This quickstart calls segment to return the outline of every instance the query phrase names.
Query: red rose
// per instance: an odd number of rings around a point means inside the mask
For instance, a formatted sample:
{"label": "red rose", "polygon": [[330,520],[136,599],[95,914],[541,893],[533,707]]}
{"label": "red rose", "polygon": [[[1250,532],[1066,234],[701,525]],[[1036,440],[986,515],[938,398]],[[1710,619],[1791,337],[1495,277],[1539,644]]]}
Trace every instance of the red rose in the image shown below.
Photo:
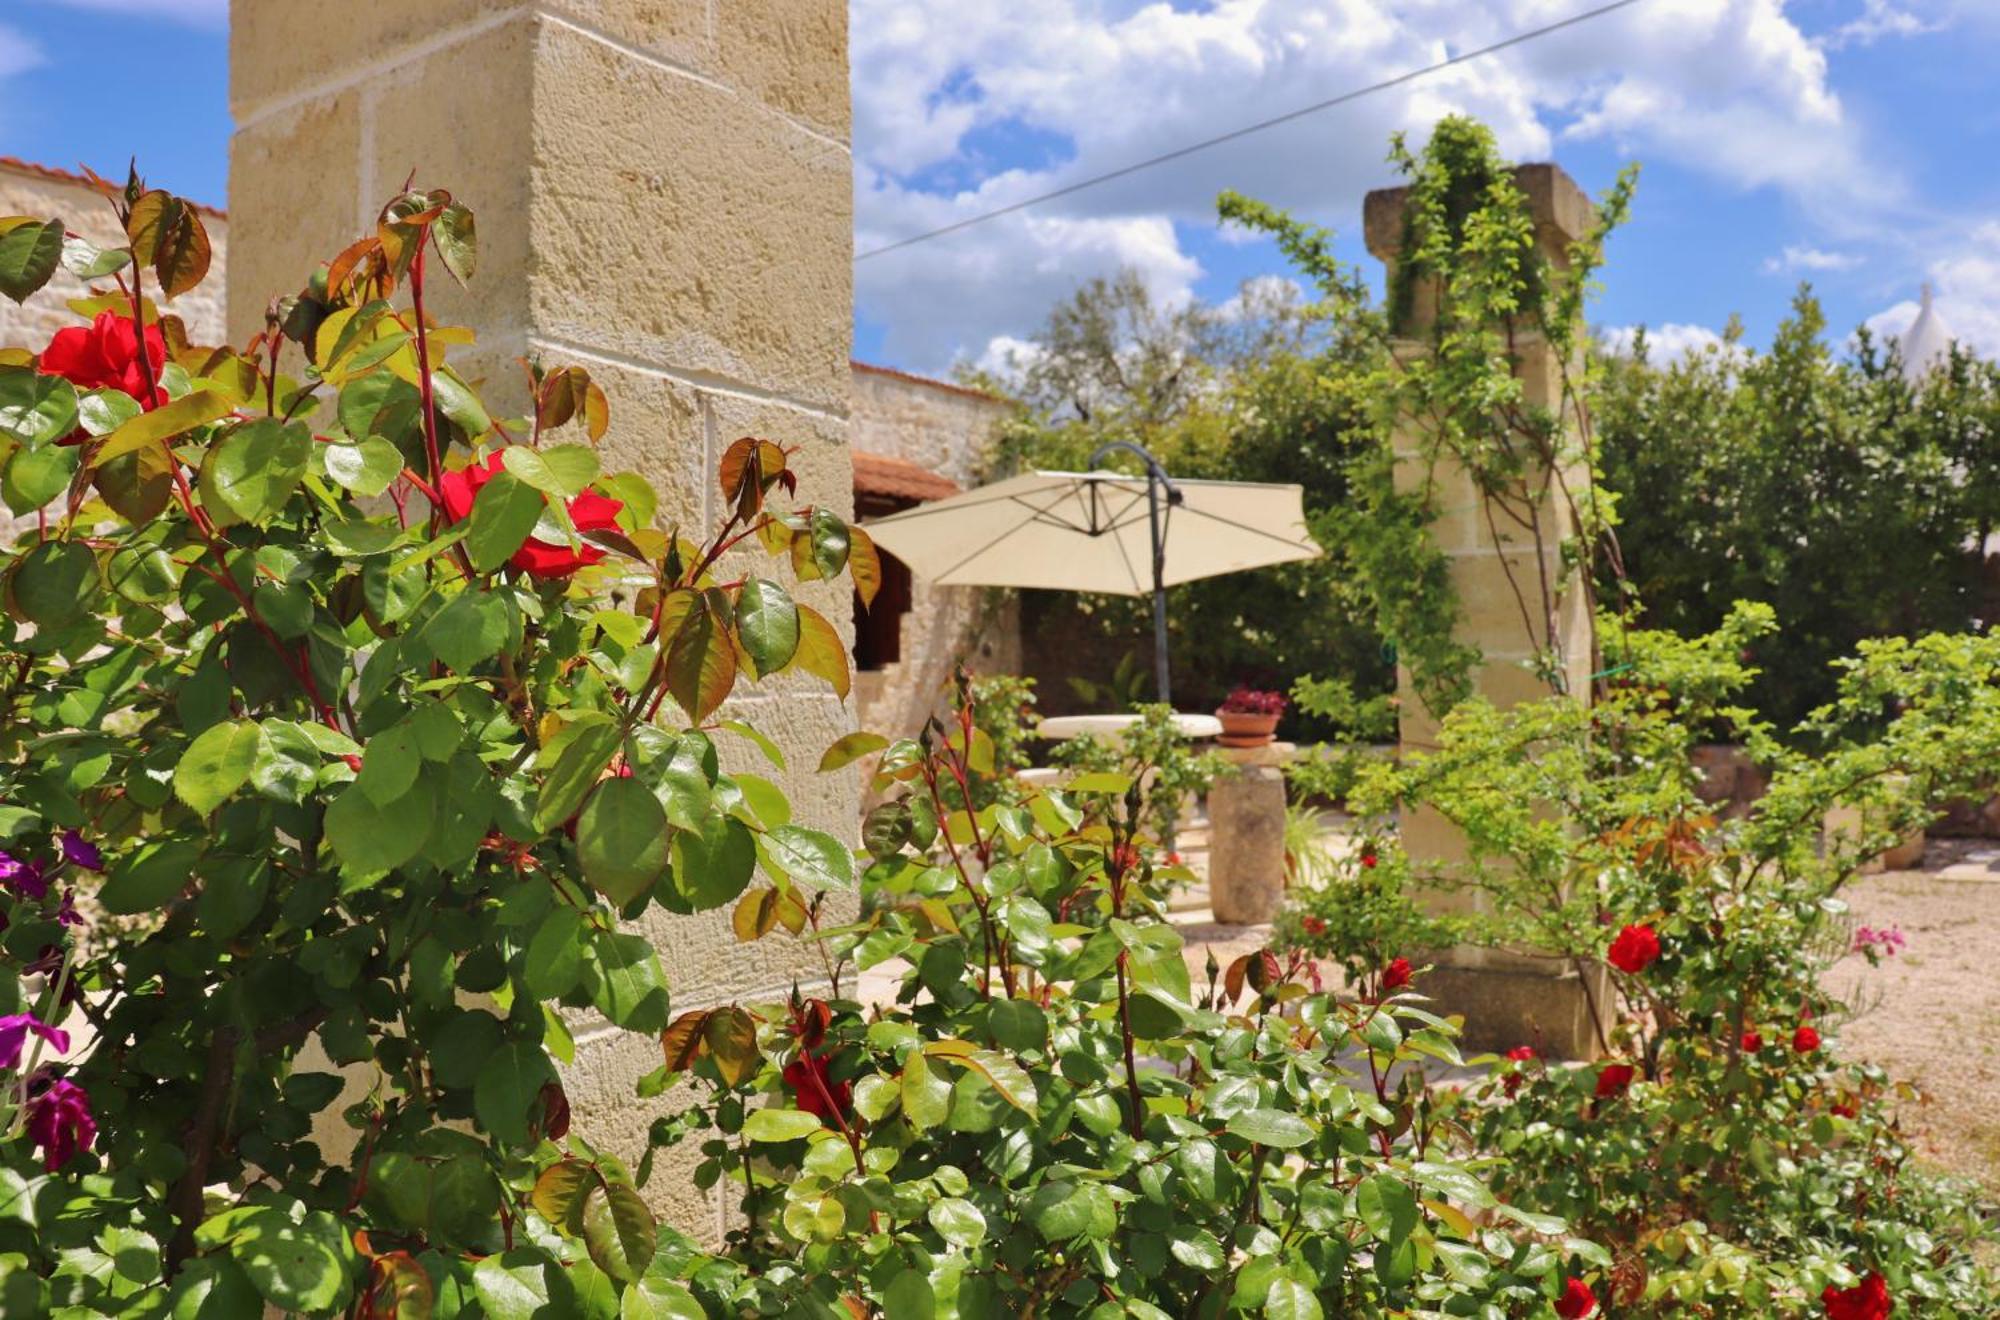
{"label": "red rose", "polygon": [[1636,1070],[1633,1065],[1620,1063],[1607,1064],[1599,1071],[1594,1092],[1597,1098],[1612,1098],[1624,1095],[1635,1078]]}
{"label": "red rose", "polygon": [[1612,942],[1608,957],[1612,965],[1629,974],[1639,974],[1660,956],[1659,936],[1647,925],[1626,925]]}
{"label": "red rose", "polygon": [[799,1110],[816,1115],[830,1126],[838,1126],[852,1111],[851,1088],[847,1082],[830,1080],[827,1056],[804,1051],[781,1071],[782,1082],[793,1091]]}
{"label": "red rose", "polygon": [[145,343],[153,371],[148,373],[136,347],[138,342],[130,317],[114,311],[101,312],[88,327],[70,327],[57,331],[39,357],[39,371],[69,380],[79,389],[116,388],[135,398],[145,410],[156,405],[149,384],[167,360],[163,337],[157,325],[148,324],[145,329]]}
{"label": "red rose", "polygon": [[1760,1033],[1753,1029],[1744,1031],[1741,1038],[1741,1050],[1746,1053],[1758,1053],[1763,1047],[1763,1040]]}
{"label": "red rose", "polygon": [[1591,1289],[1582,1281],[1574,1277],[1568,1277],[1562,1297],[1556,1301],[1554,1309],[1563,1320],[1578,1320],[1591,1315],[1597,1310],[1597,1301]]}
{"label": "red rose", "polygon": [[1822,1303],[1829,1320],[1884,1320],[1894,1311],[1894,1303],[1889,1294],[1886,1283],[1878,1273],[1870,1272],[1862,1282],[1854,1288],[1841,1290],[1829,1284],[1822,1292]]}
{"label": "red rose", "polygon": [[[535,578],[557,579],[569,576],[582,567],[602,561],[606,551],[586,543],[575,549],[567,544],[552,543],[530,536],[508,562]],[[486,462],[444,474],[439,481],[439,493],[447,516],[453,523],[468,518],[479,490],[503,469],[503,451],[496,451]],[[565,505],[572,523],[579,532],[615,529],[622,502],[587,489]]]}
{"label": "red rose", "polygon": [[1505,1058],[1517,1062],[1524,1062],[1538,1058],[1538,1054],[1533,1046],[1524,1044],[1513,1048],[1506,1053]]}
{"label": "red rose", "polygon": [[1791,1046],[1795,1053],[1809,1054],[1817,1050],[1822,1042],[1819,1033],[1809,1025],[1800,1025],[1792,1035]]}
{"label": "red rose", "polygon": [[[1505,1058],[1518,1065],[1522,1065],[1539,1057],[1536,1051],[1531,1045],[1520,1045],[1506,1052]],[[1502,1085],[1507,1095],[1513,1096],[1525,1080],[1525,1073],[1518,1067],[1502,1076]]]}
{"label": "red rose", "polygon": [[1306,934],[1313,936],[1323,935],[1327,927],[1325,921],[1317,916],[1307,916],[1302,919],[1301,925]]}
{"label": "red rose", "polygon": [[1852,1120],[1858,1116],[1858,1105],[1851,1099],[1843,1099],[1830,1104],[1829,1109],[1832,1114]]}
{"label": "red rose", "polygon": [[1378,863],[1378,857],[1374,852],[1370,851],[1362,854],[1360,858],[1360,862],[1361,866],[1368,869],[1372,869],[1376,867]]}
{"label": "red rose", "polygon": [[1411,966],[1407,958],[1399,957],[1391,961],[1382,971],[1382,990],[1384,994],[1400,989],[1408,985],[1411,980]]}

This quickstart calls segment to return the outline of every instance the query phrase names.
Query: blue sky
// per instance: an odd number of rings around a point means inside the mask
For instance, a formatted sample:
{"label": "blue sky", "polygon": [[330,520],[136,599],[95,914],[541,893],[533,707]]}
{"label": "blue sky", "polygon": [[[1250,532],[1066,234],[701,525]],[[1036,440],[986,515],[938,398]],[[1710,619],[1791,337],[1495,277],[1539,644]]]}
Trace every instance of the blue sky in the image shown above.
{"label": "blue sky", "polygon": [[[1391,180],[1382,158],[1390,130],[1421,136],[1442,112],[1480,113],[1517,156],[1557,159],[1594,192],[1631,159],[1644,167],[1633,223],[1616,238],[1595,319],[1610,330],[1646,323],[1670,344],[1701,342],[1739,314],[1753,342],[1766,341],[1801,277],[1812,279],[1840,333],[1870,318],[1899,329],[1922,280],[1936,280],[1946,316],[1966,339],[2000,351],[2000,172],[2000,100],[1989,92],[2000,35],[1997,0],[1644,0],[1633,8],[1491,59],[1004,220],[863,264],[857,271],[856,355],[921,371],[946,371],[956,359],[999,361],[1077,281],[1132,265],[1164,297],[1228,298],[1243,279],[1284,273],[1273,249],[1217,232],[1211,204],[1219,189],[1235,186],[1333,227],[1356,262],[1360,195]],[[1024,0],[969,7],[956,0],[854,0],[856,243],[862,250],[1575,13],[1591,0]],[[132,153],[153,182],[219,205],[227,199],[227,0],[15,0],[0,11],[0,154],[118,173]],[[117,84],[107,49],[141,50],[157,72],[137,105]]]}

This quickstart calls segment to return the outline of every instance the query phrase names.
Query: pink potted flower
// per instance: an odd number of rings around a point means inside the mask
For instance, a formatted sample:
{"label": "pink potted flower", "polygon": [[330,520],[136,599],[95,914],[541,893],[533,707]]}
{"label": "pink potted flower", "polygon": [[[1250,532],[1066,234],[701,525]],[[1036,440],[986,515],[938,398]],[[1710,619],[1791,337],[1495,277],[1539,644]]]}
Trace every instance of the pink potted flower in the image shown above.
{"label": "pink potted flower", "polygon": [[1278,723],[1288,705],[1287,699],[1280,693],[1237,687],[1231,691],[1216,713],[1224,728],[1220,740],[1223,745],[1233,747],[1253,747],[1271,743]]}

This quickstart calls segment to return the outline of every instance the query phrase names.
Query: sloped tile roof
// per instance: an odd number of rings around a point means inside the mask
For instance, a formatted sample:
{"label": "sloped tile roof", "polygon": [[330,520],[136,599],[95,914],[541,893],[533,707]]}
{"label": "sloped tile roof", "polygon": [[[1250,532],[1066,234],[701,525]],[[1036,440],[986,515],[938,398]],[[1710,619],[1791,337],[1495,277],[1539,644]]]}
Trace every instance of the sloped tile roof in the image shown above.
{"label": "sloped tile roof", "polygon": [[856,450],[852,452],[855,492],[879,497],[925,501],[947,498],[960,492],[958,484],[949,478],[904,459]]}

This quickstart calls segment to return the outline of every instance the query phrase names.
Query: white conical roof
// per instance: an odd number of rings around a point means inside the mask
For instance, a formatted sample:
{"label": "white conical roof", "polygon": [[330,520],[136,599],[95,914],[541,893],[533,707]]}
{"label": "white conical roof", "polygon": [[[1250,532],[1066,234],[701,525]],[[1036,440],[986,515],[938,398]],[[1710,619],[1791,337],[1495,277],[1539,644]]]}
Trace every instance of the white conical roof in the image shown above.
{"label": "white conical roof", "polygon": [[1908,380],[1917,380],[1948,359],[1955,336],[1934,304],[1934,289],[1927,283],[1922,288],[1921,305],[1918,315],[1899,340],[1904,375]]}

